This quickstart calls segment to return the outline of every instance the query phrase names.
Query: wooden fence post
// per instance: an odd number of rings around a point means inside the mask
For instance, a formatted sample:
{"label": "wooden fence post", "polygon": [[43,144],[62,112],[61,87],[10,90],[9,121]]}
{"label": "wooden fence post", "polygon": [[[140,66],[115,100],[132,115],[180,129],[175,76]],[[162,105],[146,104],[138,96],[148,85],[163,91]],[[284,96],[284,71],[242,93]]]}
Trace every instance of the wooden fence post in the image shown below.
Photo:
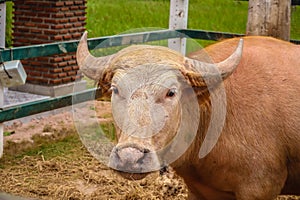
{"label": "wooden fence post", "polygon": [[[169,28],[170,30],[181,29],[186,29],[187,27],[188,13],[188,7],[189,1],[187,0],[170,0],[170,11],[169,24]],[[186,50],[186,39],[184,38],[179,38],[177,39],[169,39],[168,43],[168,47],[181,53],[185,56]]]}
{"label": "wooden fence post", "polygon": [[[0,2],[0,48],[5,48],[5,36],[6,18],[6,2],[2,2],[1,4]],[[3,151],[4,129],[3,123],[0,123],[0,158],[2,157],[3,153]],[[0,108],[3,108],[4,104],[4,88],[2,84],[0,82]]]}
{"label": "wooden fence post", "polygon": [[290,40],[290,22],[291,4],[291,0],[249,0],[248,17],[246,35],[255,35],[270,36],[281,39],[286,40]]}

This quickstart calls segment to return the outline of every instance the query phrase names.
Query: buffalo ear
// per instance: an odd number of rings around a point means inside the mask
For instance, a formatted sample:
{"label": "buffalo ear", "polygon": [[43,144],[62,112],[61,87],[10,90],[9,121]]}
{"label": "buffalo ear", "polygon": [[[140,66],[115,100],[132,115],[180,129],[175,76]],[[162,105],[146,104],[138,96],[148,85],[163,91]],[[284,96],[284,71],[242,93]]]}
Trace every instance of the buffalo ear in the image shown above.
{"label": "buffalo ear", "polygon": [[112,92],[111,91],[111,82],[115,73],[113,70],[114,69],[108,68],[110,69],[105,70],[105,73],[103,73],[101,78],[98,82],[98,88],[100,88],[101,94],[101,98],[97,100],[110,100]]}
{"label": "buffalo ear", "polygon": [[228,77],[227,74],[224,76],[217,71],[218,72],[208,72],[198,73],[193,71],[187,70],[181,70],[181,72],[183,75],[188,84],[195,88],[200,89],[205,89],[209,88],[212,89],[220,84],[224,80]]}
{"label": "buffalo ear", "polygon": [[206,84],[204,79],[201,75],[201,74],[188,70],[180,70],[181,72],[188,84],[194,87],[200,87],[198,88],[205,87],[206,87]]}

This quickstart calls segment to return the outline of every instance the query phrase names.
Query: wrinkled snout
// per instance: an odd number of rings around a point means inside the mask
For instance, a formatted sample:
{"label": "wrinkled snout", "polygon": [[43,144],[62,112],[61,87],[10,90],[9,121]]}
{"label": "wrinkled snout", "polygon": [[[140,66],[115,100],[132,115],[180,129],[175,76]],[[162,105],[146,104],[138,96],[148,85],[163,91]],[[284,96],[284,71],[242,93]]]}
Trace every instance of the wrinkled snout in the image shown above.
{"label": "wrinkled snout", "polygon": [[159,170],[160,169],[160,165],[156,154],[148,149],[135,145],[117,145],[112,151],[110,157],[109,163],[109,167],[110,167],[118,171],[129,173],[145,173]]}

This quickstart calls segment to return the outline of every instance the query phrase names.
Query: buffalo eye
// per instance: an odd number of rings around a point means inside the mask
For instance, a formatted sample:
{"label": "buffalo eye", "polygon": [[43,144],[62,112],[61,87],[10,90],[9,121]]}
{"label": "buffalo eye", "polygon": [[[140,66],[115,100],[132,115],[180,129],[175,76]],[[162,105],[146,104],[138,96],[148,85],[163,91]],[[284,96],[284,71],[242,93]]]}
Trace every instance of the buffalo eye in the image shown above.
{"label": "buffalo eye", "polygon": [[111,86],[111,89],[114,94],[118,95],[119,93],[119,91],[117,87],[115,86]]}
{"label": "buffalo eye", "polygon": [[174,97],[176,94],[176,89],[169,89],[166,95],[166,97]]}

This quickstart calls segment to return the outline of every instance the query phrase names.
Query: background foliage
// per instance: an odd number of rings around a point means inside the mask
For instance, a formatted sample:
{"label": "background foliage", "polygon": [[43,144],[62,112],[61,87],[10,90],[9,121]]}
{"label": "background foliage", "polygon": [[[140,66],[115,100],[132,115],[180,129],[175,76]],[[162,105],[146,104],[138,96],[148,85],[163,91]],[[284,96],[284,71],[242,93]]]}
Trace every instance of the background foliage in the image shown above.
{"label": "background foliage", "polygon": [[[89,37],[97,37],[118,34],[125,32],[131,29],[147,27],[168,28],[169,18],[169,12],[170,0],[88,0],[87,7],[87,23],[86,27],[89,32]],[[218,31],[237,33],[245,33],[246,27],[248,7],[248,1],[226,0],[189,0],[189,7],[188,28],[195,29]],[[300,39],[300,7],[295,5],[292,9],[291,28],[291,39]],[[7,2],[7,14],[6,45],[11,47],[12,19],[12,2]]]}

